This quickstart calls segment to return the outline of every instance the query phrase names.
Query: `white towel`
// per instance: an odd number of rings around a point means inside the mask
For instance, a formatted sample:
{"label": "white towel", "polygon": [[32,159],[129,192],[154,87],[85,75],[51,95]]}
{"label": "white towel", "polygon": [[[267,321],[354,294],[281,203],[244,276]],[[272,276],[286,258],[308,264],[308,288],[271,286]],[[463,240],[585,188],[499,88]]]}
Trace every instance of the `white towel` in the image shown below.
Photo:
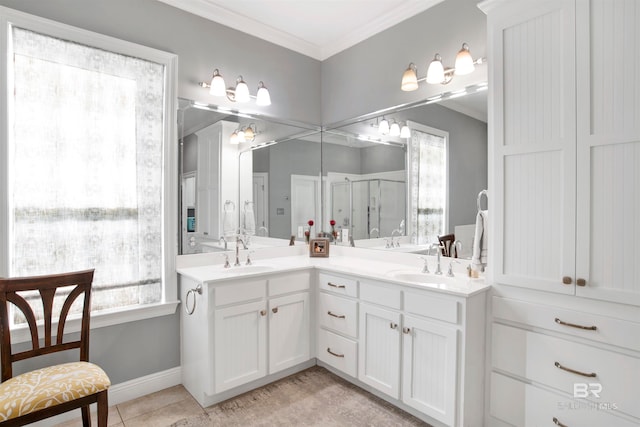
{"label": "white towel", "polygon": [[225,206],[223,213],[223,233],[225,237],[231,237],[237,234],[236,219],[235,208],[230,204]]}
{"label": "white towel", "polygon": [[248,235],[255,235],[255,217],[253,209],[253,202],[245,202],[244,209],[244,233]]}
{"label": "white towel", "polygon": [[488,210],[482,210],[477,213],[472,256],[472,269],[479,271],[483,271],[487,264],[488,246]]}

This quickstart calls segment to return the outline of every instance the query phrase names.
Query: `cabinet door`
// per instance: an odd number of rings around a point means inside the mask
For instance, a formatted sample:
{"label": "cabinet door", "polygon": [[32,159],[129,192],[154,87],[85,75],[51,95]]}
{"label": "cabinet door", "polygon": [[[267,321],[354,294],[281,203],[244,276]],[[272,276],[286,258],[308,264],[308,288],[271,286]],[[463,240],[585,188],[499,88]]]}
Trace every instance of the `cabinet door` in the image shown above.
{"label": "cabinet door", "polygon": [[453,425],[455,420],[457,377],[457,329],[426,320],[405,316],[403,326],[403,386],[402,399],[404,403],[448,425]]}
{"label": "cabinet door", "polygon": [[261,301],[215,310],[215,317],[215,381],[217,393],[257,379],[266,375],[266,332],[267,322],[265,302]]}
{"label": "cabinet door", "polygon": [[361,303],[360,308],[359,336],[361,341],[359,354],[358,375],[359,380],[397,399],[399,398],[400,369],[400,314],[395,312]]}
{"label": "cabinet door", "polygon": [[489,260],[494,282],[562,293],[574,294],[574,284],[563,285],[562,276],[574,277],[575,263],[575,101],[575,25],[573,0],[537,0],[508,2],[488,16],[491,95],[488,102],[494,113],[488,139],[492,142],[489,158],[490,182],[490,226],[495,230],[489,244]]}
{"label": "cabinet door", "polygon": [[269,334],[269,373],[274,373],[306,361],[310,359],[310,319],[309,292],[296,294],[269,300],[269,313],[270,317]]}
{"label": "cabinet door", "polygon": [[576,48],[578,65],[577,84],[578,179],[577,184],[577,252],[576,277],[585,280],[584,286],[577,286],[576,293],[581,296],[631,304],[640,305],[640,270],[637,266],[640,258],[640,32],[637,28],[640,21],[640,4],[634,0],[582,0],[577,3],[577,33]]}

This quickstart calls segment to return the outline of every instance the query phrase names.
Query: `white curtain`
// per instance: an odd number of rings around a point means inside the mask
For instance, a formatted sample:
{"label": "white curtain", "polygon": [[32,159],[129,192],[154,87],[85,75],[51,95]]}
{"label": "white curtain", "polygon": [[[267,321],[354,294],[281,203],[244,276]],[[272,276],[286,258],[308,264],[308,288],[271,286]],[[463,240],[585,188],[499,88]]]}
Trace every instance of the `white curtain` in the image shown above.
{"label": "white curtain", "polygon": [[411,190],[411,220],[416,231],[417,244],[429,244],[438,242],[437,236],[444,235],[447,179],[446,172],[446,141],[444,137],[412,129],[410,169],[412,186]]}
{"label": "white curtain", "polygon": [[95,267],[93,310],[159,302],[162,297],[162,181],[163,86],[165,69],[163,65],[47,36],[13,27],[13,76],[14,95],[10,102],[11,114],[9,152],[10,275],[19,276],[54,273]]}

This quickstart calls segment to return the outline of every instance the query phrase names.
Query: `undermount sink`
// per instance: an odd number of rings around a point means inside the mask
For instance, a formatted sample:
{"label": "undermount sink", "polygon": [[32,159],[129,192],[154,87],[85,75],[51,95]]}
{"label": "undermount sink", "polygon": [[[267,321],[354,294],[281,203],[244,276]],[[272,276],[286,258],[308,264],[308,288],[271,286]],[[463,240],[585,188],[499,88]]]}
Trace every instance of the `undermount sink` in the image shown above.
{"label": "undermount sink", "polygon": [[264,265],[243,265],[238,267],[233,266],[229,268],[224,269],[224,272],[230,274],[248,274],[268,272],[274,270],[274,266]]}
{"label": "undermount sink", "polygon": [[394,271],[387,273],[388,277],[398,280],[423,284],[440,284],[449,285],[459,283],[459,279],[455,277],[449,277],[442,275],[437,275],[428,273],[424,273],[412,271],[406,271]]}

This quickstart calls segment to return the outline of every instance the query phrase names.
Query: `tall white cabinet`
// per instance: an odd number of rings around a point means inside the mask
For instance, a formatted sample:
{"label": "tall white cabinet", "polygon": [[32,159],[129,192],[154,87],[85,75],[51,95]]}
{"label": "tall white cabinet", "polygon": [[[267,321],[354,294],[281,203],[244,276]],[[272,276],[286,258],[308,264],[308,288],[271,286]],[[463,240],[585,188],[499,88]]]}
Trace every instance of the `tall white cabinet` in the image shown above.
{"label": "tall white cabinet", "polygon": [[479,5],[488,15],[489,55],[489,179],[492,232],[490,239],[490,281],[493,285],[489,425],[503,426],[572,425],[640,425],[640,413],[627,397],[635,394],[635,384],[640,383],[640,247],[640,30],[640,2],[633,0],[489,0]]}

